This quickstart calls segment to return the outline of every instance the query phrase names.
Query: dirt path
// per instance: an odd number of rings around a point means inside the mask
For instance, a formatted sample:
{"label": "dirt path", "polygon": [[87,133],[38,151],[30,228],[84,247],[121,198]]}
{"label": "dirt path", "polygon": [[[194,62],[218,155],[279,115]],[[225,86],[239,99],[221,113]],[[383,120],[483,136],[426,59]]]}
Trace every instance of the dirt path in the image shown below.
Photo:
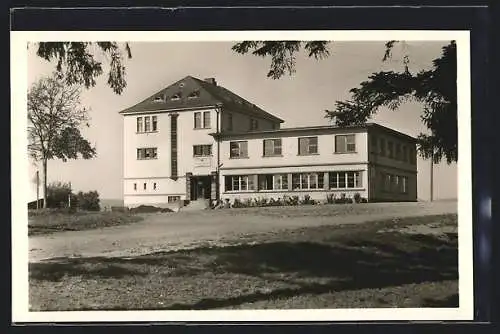
{"label": "dirt path", "polygon": [[351,224],[391,218],[450,213],[457,213],[457,202],[436,202],[434,203],[417,203],[369,204],[274,208],[261,208],[171,213],[146,215],[144,221],[135,224],[84,231],[71,231],[42,236],[29,237],[29,261],[34,262],[61,257],[116,256],[133,256],[166,250],[173,250],[192,247],[201,243],[219,243],[223,240],[234,239],[243,234],[254,233],[307,226]]}

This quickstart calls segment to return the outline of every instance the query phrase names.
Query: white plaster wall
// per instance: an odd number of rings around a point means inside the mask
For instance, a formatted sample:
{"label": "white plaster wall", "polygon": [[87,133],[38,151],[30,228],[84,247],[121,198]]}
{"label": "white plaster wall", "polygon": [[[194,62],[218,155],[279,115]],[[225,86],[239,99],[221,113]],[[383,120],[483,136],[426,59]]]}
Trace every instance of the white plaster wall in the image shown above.
{"label": "white plaster wall", "polygon": [[[234,139],[234,141],[244,140],[248,140],[248,158],[230,158],[230,140],[226,140],[221,143],[221,160],[224,169],[234,168],[257,167],[269,167],[311,165],[312,164],[342,164],[365,163],[368,161],[367,145],[367,132],[347,132],[338,134],[348,134],[355,133],[356,143],[356,152],[339,154],[335,153],[334,148],[334,134],[313,134],[309,133],[299,134],[282,134],[279,136],[270,136],[266,135],[265,139],[282,138],[282,156],[272,157],[263,157],[263,138],[254,139],[250,138]],[[314,155],[298,155],[298,138],[303,136],[307,137],[312,136],[318,136],[318,154]]]}

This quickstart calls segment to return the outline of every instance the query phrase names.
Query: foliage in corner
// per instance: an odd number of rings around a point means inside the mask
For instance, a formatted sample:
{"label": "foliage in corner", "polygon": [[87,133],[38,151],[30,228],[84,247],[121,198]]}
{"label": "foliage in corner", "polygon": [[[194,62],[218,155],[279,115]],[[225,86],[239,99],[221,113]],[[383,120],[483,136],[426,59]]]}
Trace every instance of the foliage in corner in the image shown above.
{"label": "foliage in corner", "polygon": [[67,85],[82,85],[87,88],[94,87],[96,83],[96,78],[103,74],[103,64],[96,59],[93,48],[99,50],[109,62],[108,80],[108,84],[116,94],[121,94],[126,86],[124,59],[123,52],[125,52],[129,60],[132,56],[129,44],[126,42],[123,51],[116,42],[42,42],[38,43],[37,55],[45,60],[57,62],[56,69],[59,74],[62,74]]}

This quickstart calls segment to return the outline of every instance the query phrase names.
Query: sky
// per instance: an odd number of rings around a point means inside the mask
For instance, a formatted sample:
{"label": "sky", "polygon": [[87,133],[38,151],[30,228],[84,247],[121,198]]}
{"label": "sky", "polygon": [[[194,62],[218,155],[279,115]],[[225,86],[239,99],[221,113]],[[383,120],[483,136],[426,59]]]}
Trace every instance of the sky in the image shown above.
{"label": "sky", "polygon": [[[411,41],[395,46],[391,60],[383,62],[384,42],[330,42],[330,57],[318,61],[301,52],[296,58],[296,73],[274,80],[266,76],[270,63],[270,59],[236,53],[231,50],[232,42],[131,42],[132,59],[125,59],[127,87],[121,95],[115,94],[107,84],[106,71],[97,81],[96,86],[82,91],[82,104],[90,109],[90,128],[82,128],[82,133],[97,148],[97,156],[91,160],[49,161],[47,175],[49,183],[54,181],[71,182],[74,191],[98,190],[101,198],[110,199],[121,199],[123,195],[122,185],[123,167],[123,119],[118,112],[138,102],[188,75],[200,78],[214,77],[219,84],[257,105],[263,109],[285,120],[281,127],[324,125],[331,124],[325,117],[325,109],[333,109],[335,101],[349,99],[349,89],[356,87],[372,73],[383,70],[403,70],[402,58],[405,53],[410,57],[409,69],[414,72],[432,67],[432,60],[440,56],[441,48],[448,42],[427,42]],[[397,111],[381,110],[370,120],[414,136],[428,131],[421,121],[422,106],[417,102],[403,104]],[[443,162],[434,166],[434,199],[457,198],[457,165]],[[28,50],[28,86],[55,70],[55,65],[36,56],[36,49],[32,44]],[[430,161],[419,158],[417,162],[418,172],[418,199],[428,200],[430,195]],[[33,179],[39,166],[31,161],[29,175]],[[31,198],[36,199],[36,186],[33,181]],[[97,58],[107,62],[97,53]]]}

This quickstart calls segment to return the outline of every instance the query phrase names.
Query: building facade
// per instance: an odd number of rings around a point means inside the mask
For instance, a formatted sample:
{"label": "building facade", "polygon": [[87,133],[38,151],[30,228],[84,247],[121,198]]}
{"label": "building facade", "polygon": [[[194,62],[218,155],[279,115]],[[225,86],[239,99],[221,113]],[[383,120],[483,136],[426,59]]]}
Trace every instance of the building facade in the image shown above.
{"label": "building facade", "polygon": [[416,139],[377,124],[344,127],[326,126],[291,128],[280,128],[283,121],[221,86],[212,78],[201,80],[188,76],[120,113],[124,116],[124,206],[133,207],[143,204],[164,207],[183,201],[190,201],[203,199],[226,200],[253,198],[280,198],[286,195],[302,197],[306,195],[313,199],[324,200],[328,194],[344,195],[351,198],[356,193],[370,201],[417,201]]}

